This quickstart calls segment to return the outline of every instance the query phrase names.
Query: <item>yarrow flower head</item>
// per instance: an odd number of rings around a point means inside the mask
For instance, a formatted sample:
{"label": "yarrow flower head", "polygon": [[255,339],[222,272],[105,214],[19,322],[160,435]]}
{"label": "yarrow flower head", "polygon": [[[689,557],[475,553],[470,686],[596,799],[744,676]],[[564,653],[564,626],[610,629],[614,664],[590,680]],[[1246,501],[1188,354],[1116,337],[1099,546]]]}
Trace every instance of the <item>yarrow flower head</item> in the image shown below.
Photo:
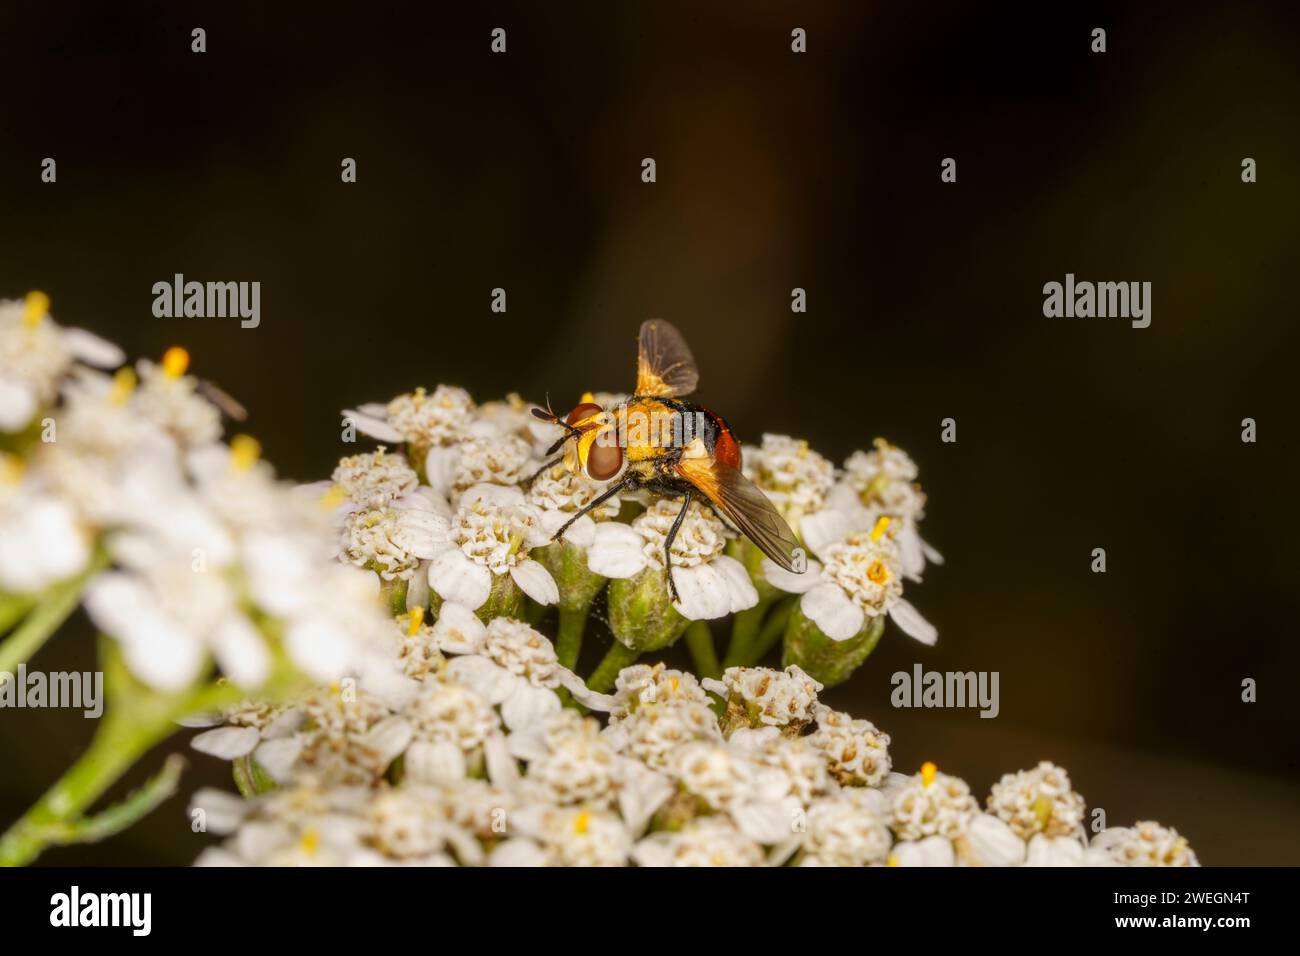
{"label": "yarrow flower head", "polygon": [[835,469],[830,461],[810,448],[807,442],[782,435],[764,433],[761,445],[747,448],[744,457],[744,473],[763,491],[794,530],[798,533],[803,517],[819,513],[827,505],[827,497],[835,481]]}
{"label": "yarrow flower head", "polygon": [[1053,837],[1066,836],[1077,837],[1081,833],[1085,807],[1083,797],[1072,789],[1068,775],[1063,769],[1044,760],[1035,769],[1004,775],[992,788],[988,801],[989,812],[1006,822],[1017,835],[1027,841],[1037,834]]}
{"label": "yarrow flower head", "polygon": [[1104,830],[1093,837],[1092,846],[1106,855],[1113,862],[1126,866],[1200,866],[1199,861],[1185,838],[1172,828],[1165,827],[1153,821],[1140,821],[1132,827],[1115,827]]}
{"label": "yarrow flower head", "polygon": [[933,763],[926,763],[920,772],[909,779],[894,792],[890,804],[890,825],[901,840],[912,841],[934,836],[952,838],[961,834],[978,811],[978,805],[965,782],[958,778],[938,772]]}
{"label": "yarrow flower head", "polygon": [[617,639],[639,651],[655,650],[674,642],[689,621],[713,619],[754,606],[759,598],[743,565],[723,553],[726,541],[726,528],[716,516],[692,501],[682,521],[672,547],[672,573],[678,599],[671,601],[665,563],[666,538],[681,512],[681,503],[659,498],[629,525],[612,522],[599,523],[588,553],[588,567],[594,572],[612,579],[609,594],[611,626]]}
{"label": "yarrow flower head", "polygon": [[722,721],[724,733],[738,727],[774,726],[782,728],[791,735],[796,735],[813,720],[813,709],[817,704],[817,693],[824,686],[792,664],[782,672],[763,668],[728,667],[720,681],[705,681],[704,686],[726,700],[726,711]]}
{"label": "yarrow flower head", "polygon": [[828,686],[843,682],[872,650],[882,633],[885,616],[892,618],[905,633],[928,645],[937,641],[937,631],[903,596],[901,556],[892,534],[894,523],[888,516],[880,516],[869,530],[852,530],[852,523],[831,511],[812,534],[813,528],[805,528],[806,542],[822,561],[809,560],[805,573],[794,574],[765,559],[762,566],[768,582],[779,589],[802,595],[787,627],[785,647],[787,663],[797,663]]}
{"label": "yarrow flower head", "polygon": [[829,772],[841,786],[880,786],[890,772],[889,735],[879,731],[869,720],[853,718],[848,714],[818,704],[812,709],[817,728],[806,740],[824,756]]}
{"label": "yarrow flower head", "polygon": [[333,482],[357,509],[382,508],[394,500],[414,492],[419,485],[419,477],[402,455],[390,453],[382,445],[377,451],[349,456],[340,460],[332,476]]}
{"label": "yarrow flower head", "polygon": [[919,537],[919,524],[923,517],[926,496],[916,481],[920,470],[905,451],[878,437],[872,451],[856,451],[846,460],[841,479],[827,495],[829,506],[847,515],[859,525],[869,526],[883,516],[890,517],[897,525],[897,534],[904,573],[910,578],[918,581],[927,561],[942,564],[942,557]]}
{"label": "yarrow flower head", "polygon": [[358,430],[381,441],[406,444],[416,451],[415,460],[420,461],[431,449],[452,445],[467,435],[472,424],[476,407],[468,392],[463,389],[448,385],[440,385],[430,394],[423,388],[396,397],[385,404],[366,404],[357,409],[344,411],[345,420],[353,422]]}
{"label": "yarrow flower head", "polygon": [[437,552],[428,569],[428,585],[443,599],[463,604],[472,610],[480,609],[495,592],[500,599],[504,589],[505,598],[495,602],[505,611],[518,606],[509,583],[540,604],[554,604],[558,599],[558,586],[548,570],[530,556],[530,549],[548,544],[549,538],[542,526],[540,511],[524,502],[519,490],[482,486],[477,494],[466,494],[451,520],[446,538],[437,544]]}

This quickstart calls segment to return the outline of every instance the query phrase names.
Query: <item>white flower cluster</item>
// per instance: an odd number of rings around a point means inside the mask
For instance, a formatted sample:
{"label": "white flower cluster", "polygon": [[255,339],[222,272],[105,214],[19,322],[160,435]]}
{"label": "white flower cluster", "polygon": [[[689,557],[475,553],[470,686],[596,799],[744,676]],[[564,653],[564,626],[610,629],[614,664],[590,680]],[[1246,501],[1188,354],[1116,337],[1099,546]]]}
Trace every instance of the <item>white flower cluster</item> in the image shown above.
{"label": "white flower cluster", "polygon": [[[817,696],[869,654],[887,617],[926,644],[938,635],[902,594],[938,556],[919,537],[924,501],[911,458],[881,440],[837,469],[803,442],[771,434],[745,455],[745,468],[816,558],[798,575],[767,561],[706,503],[639,494],[603,497],[608,487],[546,460],[562,430],[535,417],[519,396],[479,405],[462,389],[444,385],[345,412],[345,439],[359,431],[386,444],[342,458],[328,481],[298,488],[277,481],[252,437],[223,438],[219,392],[190,375],[184,349],[126,368],[116,347],[52,322],[44,295],[0,304],[0,608],[41,619],[80,594],[95,625],[117,641],[126,670],[150,691],[176,695],[175,718],[247,694],[192,741],[197,750],[230,761],[241,795],[203,789],[193,798],[194,819],[229,840],[204,852],[200,863],[251,865],[1196,865],[1196,857],[1178,833],[1148,821],[1086,837],[1083,800],[1052,763],[1001,778],[982,810],[966,783],[927,764],[913,777],[891,771],[890,738],[872,723],[829,708]],[[735,666],[706,681],[659,664],[624,664],[681,638],[713,674],[710,620],[748,611],[728,661],[757,660],[784,633],[785,669]],[[604,587],[613,647],[588,684],[572,670],[590,603]],[[14,859],[29,859],[49,837],[25,832],[12,842]],[[553,604],[560,607],[556,644],[533,626]],[[608,406],[620,396],[586,396]]]}
{"label": "white flower cluster", "polygon": [[923,643],[934,644],[938,633],[903,596],[903,579],[919,581],[926,562],[941,563],[941,556],[921,540],[918,528],[926,498],[915,481],[919,469],[906,453],[878,438],[872,452],[853,452],[840,472],[803,442],[784,436],[767,434],[759,448],[746,451],[746,472],[779,508],[816,559],[809,559],[807,572],[795,575],[766,560],[762,564],[766,582],[779,590],[802,595],[800,611],[833,641],[844,641],[859,635],[877,617],[887,614],[908,634]]}
{"label": "white flower cluster", "polygon": [[[271,780],[270,789],[246,799],[210,789],[195,794],[190,813],[201,812],[209,830],[230,837],[198,858],[202,865],[463,865],[818,866],[1197,865],[1193,852],[1175,832],[1150,823],[1104,831],[1087,842],[1080,824],[1083,804],[1063,770],[1050,764],[1002,778],[983,812],[966,783],[928,764],[912,777],[889,772],[888,738],[867,721],[834,711],[816,700],[820,686],[797,669],[733,668],[717,683],[657,665],[635,665],[620,672],[613,696],[594,695],[557,662],[549,640],[522,622],[500,617],[485,625],[464,607],[448,603],[432,628],[417,613],[398,619],[393,651],[409,660],[412,642],[426,646],[420,658],[439,660],[402,693],[383,697],[329,687],[283,708],[240,707],[229,714],[229,725],[194,738],[199,750],[252,763],[253,776]],[[606,725],[562,705],[561,689],[608,716]]]}
{"label": "white flower cluster", "polygon": [[253,691],[293,669],[318,682],[363,672],[378,682],[391,663],[380,651],[386,625],[375,578],[332,562],[328,511],[275,479],[255,440],[244,435],[222,442],[221,410],[203,394],[209,389],[188,373],[189,355],[173,347],[158,364],[142,361],[107,375],[84,363],[113,368],[124,360],[117,347],[53,322],[47,297],[35,292],[24,302],[0,302],[0,431],[6,439],[0,465],[0,596],[43,600],[46,590],[90,574],[84,585],[84,604],[96,626],[115,639],[133,676],[158,691],[177,692],[188,688],[216,666],[236,686]]}

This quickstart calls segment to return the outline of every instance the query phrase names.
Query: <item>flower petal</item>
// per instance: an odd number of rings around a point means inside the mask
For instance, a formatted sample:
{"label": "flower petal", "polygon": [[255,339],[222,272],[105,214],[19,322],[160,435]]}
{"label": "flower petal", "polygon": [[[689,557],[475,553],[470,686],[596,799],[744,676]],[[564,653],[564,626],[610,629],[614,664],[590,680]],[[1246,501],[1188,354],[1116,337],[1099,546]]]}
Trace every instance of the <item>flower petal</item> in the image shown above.
{"label": "flower petal", "polygon": [[230,613],[218,624],[211,635],[214,654],[222,671],[234,684],[247,689],[254,689],[262,685],[269,673],[271,665],[270,654],[259,632],[242,613]]}
{"label": "flower petal", "polygon": [[788,593],[800,594],[805,593],[818,585],[821,581],[820,573],[821,565],[815,560],[808,560],[806,570],[802,573],[787,571],[765,557],[761,565],[763,576],[770,585]]}
{"label": "flower petal", "polygon": [[708,563],[691,567],[673,567],[672,572],[680,600],[673,605],[678,613],[689,620],[711,620],[727,615],[731,609],[731,594],[725,577]]}
{"label": "flower petal", "polygon": [[404,434],[381,418],[362,410],[354,409],[345,409],[342,413],[345,419],[353,424],[357,430],[363,434],[381,441],[396,443],[402,443],[405,439]]}
{"label": "flower petal", "polygon": [[924,644],[932,646],[937,642],[937,628],[926,620],[914,606],[904,599],[899,598],[891,608],[889,614],[891,618],[905,633]]}
{"label": "flower petal", "polygon": [[815,623],[820,630],[833,640],[842,641],[856,636],[864,627],[865,615],[862,609],[850,599],[843,589],[831,582],[823,582],[806,593],[801,599],[800,608],[803,614]]}
{"label": "flower petal", "polygon": [[560,700],[554,692],[546,688],[535,687],[520,679],[513,693],[502,703],[501,712],[503,720],[507,727],[512,730],[522,729],[542,720],[550,714],[558,712],[561,708]]}
{"label": "flower petal", "polygon": [[523,680],[489,659],[478,655],[467,655],[451,659],[447,666],[447,673],[453,680],[466,686],[493,704],[501,703],[514,693],[517,685]]}
{"label": "flower petal", "polygon": [[429,567],[428,578],[430,587],[446,600],[463,604],[475,611],[485,603],[491,592],[492,576],[488,568],[476,563],[457,548],[445,552],[433,559]]}
{"label": "flower petal", "polygon": [[800,520],[800,534],[807,548],[817,555],[822,555],[826,547],[842,540],[855,529],[855,522],[847,512],[836,509],[827,509],[804,517]]}
{"label": "flower petal", "polygon": [[486,627],[468,607],[453,601],[445,601],[440,609],[438,618],[433,628],[433,635],[442,650],[457,654],[473,654],[481,649],[486,632]]}
{"label": "flower petal", "polygon": [[248,755],[254,751],[261,739],[259,730],[249,727],[222,727],[196,735],[191,741],[191,746],[199,752],[225,760],[232,760]]}
{"label": "flower petal", "polygon": [[558,585],[548,570],[536,560],[527,559],[510,569],[511,577],[526,595],[542,605],[551,605],[557,603],[559,599]]}
{"label": "flower petal", "polygon": [[725,555],[717,555],[711,562],[711,566],[717,570],[726,583],[730,599],[730,612],[734,613],[754,607],[758,602],[758,594],[744,565],[735,559]]}
{"label": "flower petal", "polygon": [[416,741],[407,748],[403,760],[404,771],[407,779],[414,783],[452,783],[462,781],[467,775],[467,766],[464,754],[460,747],[449,741],[438,742]]}
{"label": "flower petal", "polygon": [[641,572],[645,568],[647,561],[643,550],[644,540],[640,534],[628,525],[617,522],[602,522],[597,524],[593,541],[587,552],[589,570],[608,578],[630,578]]}

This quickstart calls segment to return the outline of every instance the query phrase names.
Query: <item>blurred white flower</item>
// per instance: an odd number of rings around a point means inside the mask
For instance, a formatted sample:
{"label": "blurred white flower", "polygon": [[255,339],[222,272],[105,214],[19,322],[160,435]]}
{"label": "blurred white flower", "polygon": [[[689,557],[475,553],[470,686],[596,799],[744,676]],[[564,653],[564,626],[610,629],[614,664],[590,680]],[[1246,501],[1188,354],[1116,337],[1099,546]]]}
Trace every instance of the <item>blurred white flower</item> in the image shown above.
{"label": "blurred white flower", "polygon": [[[71,577],[84,569],[90,560],[93,537],[69,505],[28,485],[21,485],[17,490],[3,493],[0,503],[0,579],[0,593],[37,592],[58,581]],[[0,473],[0,484],[8,480]],[[4,470],[5,464],[0,461],[0,471]]]}
{"label": "blurred white flower", "polygon": [[77,362],[100,368],[112,368],[121,364],[125,357],[116,346],[80,329],[59,327],[49,316],[49,298],[42,293],[33,291],[23,300],[0,300],[0,432],[17,432],[29,424],[41,408],[56,399],[60,381]]}
{"label": "blurred white flower", "polygon": [[765,856],[762,847],[743,833],[731,820],[724,816],[716,815],[693,818],[678,830],[656,832],[639,841],[631,852],[636,864],[645,867],[736,867],[765,865]]}
{"label": "blurred white flower", "polygon": [[1107,828],[1093,837],[1090,850],[1098,850],[1115,863],[1127,866],[1200,866],[1197,856],[1184,838],[1175,829],[1165,827],[1153,821],[1141,821],[1130,827],[1117,827]]}

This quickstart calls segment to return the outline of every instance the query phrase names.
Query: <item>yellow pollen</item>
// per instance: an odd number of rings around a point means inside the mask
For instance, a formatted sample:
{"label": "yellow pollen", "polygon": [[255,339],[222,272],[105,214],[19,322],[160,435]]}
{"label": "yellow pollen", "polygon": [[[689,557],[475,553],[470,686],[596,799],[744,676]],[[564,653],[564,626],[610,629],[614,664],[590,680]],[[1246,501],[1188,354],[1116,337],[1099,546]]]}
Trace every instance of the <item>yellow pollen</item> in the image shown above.
{"label": "yellow pollen", "polygon": [[928,761],[922,764],[921,774],[923,786],[928,787],[934,782],[938,771],[936,764],[932,762]]}
{"label": "yellow pollen", "polygon": [[670,682],[673,692],[675,693],[678,691],[680,682],[678,677],[674,676],[675,677],[670,678]]}
{"label": "yellow pollen", "polygon": [[1046,795],[1039,795],[1033,802],[1031,808],[1033,814],[1039,825],[1045,827],[1051,818],[1053,806],[1052,801]]}
{"label": "yellow pollen", "polygon": [[245,473],[252,469],[259,459],[261,454],[261,445],[254,437],[242,434],[232,437],[230,448],[232,469],[239,473]]}
{"label": "yellow pollen", "polygon": [[117,406],[123,405],[134,391],[138,381],[137,377],[133,369],[129,367],[122,367],[115,372],[109,394],[110,403]]}
{"label": "yellow pollen", "polygon": [[25,464],[22,459],[15,455],[0,452],[0,484],[17,485],[21,479],[25,469]]}
{"label": "yellow pollen", "polygon": [[575,834],[584,835],[588,832],[591,816],[590,812],[583,810],[574,819],[573,827]]}
{"label": "yellow pollen", "polygon": [[889,580],[890,574],[886,565],[881,560],[875,560],[869,566],[866,573],[869,580],[879,585],[883,585]]}
{"label": "yellow pollen", "polygon": [[424,615],[424,608],[417,606],[410,611],[407,632],[408,636],[415,636],[419,631],[423,623]]}
{"label": "yellow pollen", "polygon": [[314,856],[317,852],[319,845],[319,832],[314,828],[310,828],[303,832],[300,841],[301,848],[308,856]]}
{"label": "yellow pollen", "polygon": [[48,315],[50,304],[49,298],[45,293],[38,291],[32,291],[26,295],[23,317],[23,323],[28,328],[35,328]]}
{"label": "yellow pollen", "polygon": [[890,853],[885,864],[890,867],[897,867],[902,866],[897,853]]}
{"label": "yellow pollen", "polygon": [[882,516],[876,521],[875,525],[870,533],[870,537],[873,542],[878,542],[888,528],[891,523],[891,518],[887,516]]}
{"label": "yellow pollen", "polygon": [[581,395],[580,403],[590,403],[594,404],[595,395],[588,390]]}
{"label": "yellow pollen", "polygon": [[346,493],[339,485],[334,485],[322,495],[319,501],[320,506],[323,510],[330,511],[342,504],[348,498]]}
{"label": "yellow pollen", "polygon": [[184,375],[188,368],[190,360],[189,353],[183,348],[176,345],[167,349],[162,358],[162,368],[167,378],[176,379]]}

